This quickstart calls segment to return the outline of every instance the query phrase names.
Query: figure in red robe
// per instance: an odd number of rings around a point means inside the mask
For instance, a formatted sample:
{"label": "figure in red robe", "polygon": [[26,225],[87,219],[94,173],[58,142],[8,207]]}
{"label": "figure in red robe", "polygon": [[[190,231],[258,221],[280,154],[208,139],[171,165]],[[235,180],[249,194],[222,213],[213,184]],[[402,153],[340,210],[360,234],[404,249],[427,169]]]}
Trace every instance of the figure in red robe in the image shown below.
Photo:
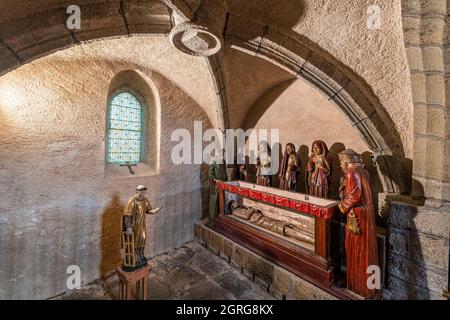
{"label": "figure in red robe", "polygon": [[366,298],[375,298],[377,294],[377,289],[370,289],[367,283],[368,278],[373,274],[367,272],[370,265],[378,265],[376,234],[376,227],[374,211],[371,194],[371,190],[368,171],[363,168],[361,156],[351,149],[347,149],[339,154],[340,163],[345,177],[345,185],[343,194],[343,198],[340,203],[339,208],[343,214],[347,215],[347,219],[345,239],[345,246],[347,262],[347,288],[352,291]]}
{"label": "figure in red robe", "polygon": [[331,160],[329,156],[329,151],[324,141],[317,140],[313,142],[311,149],[312,150],[306,170],[307,170],[307,192],[311,195],[319,197],[327,198],[329,189],[329,182],[331,171]]}

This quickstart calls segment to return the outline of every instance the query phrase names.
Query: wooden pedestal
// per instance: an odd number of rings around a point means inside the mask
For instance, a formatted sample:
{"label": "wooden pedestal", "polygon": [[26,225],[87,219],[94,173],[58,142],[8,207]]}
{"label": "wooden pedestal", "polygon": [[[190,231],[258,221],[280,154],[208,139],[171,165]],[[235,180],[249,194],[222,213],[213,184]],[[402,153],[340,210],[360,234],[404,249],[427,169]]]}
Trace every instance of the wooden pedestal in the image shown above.
{"label": "wooden pedestal", "polygon": [[121,269],[121,267],[117,267],[116,270],[119,280],[119,300],[133,300],[133,298],[136,300],[147,300],[147,294],[148,276],[152,268],[152,264],[148,262],[147,266],[135,271],[131,272],[126,272]]}

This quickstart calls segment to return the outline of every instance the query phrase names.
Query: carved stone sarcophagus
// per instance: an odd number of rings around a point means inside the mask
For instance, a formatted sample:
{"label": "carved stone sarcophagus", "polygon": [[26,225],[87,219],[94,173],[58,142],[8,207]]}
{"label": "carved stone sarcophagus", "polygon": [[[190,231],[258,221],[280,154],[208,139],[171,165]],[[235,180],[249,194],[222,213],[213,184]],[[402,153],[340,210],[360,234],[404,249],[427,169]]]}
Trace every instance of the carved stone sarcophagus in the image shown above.
{"label": "carved stone sarcophagus", "polygon": [[311,196],[253,184],[240,181],[225,182],[217,180],[216,185],[219,191],[219,215],[210,226],[216,231],[278,265],[324,288],[330,287],[333,279],[333,269],[331,261],[333,253],[330,249],[331,225],[331,220],[337,211],[338,201]]}

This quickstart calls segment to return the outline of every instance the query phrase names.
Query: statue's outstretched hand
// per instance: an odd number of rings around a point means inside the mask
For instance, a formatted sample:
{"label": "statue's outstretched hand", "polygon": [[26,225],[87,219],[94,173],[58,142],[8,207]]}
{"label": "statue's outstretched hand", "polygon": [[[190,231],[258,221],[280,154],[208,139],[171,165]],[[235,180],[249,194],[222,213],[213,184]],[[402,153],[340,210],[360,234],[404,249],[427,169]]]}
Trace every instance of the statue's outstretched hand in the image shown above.
{"label": "statue's outstretched hand", "polygon": [[154,208],[149,211],[148,214],[155,214],[159,212],[162,208],[163,207],[158,207],[160,208]]}

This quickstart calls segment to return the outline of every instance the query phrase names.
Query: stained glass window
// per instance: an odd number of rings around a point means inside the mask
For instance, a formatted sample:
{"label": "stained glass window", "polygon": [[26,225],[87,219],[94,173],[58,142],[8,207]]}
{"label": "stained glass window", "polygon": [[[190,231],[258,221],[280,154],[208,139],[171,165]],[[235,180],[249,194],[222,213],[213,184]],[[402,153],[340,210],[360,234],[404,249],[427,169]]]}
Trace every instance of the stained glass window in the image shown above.
{"label": "stained glass window", "polygon": [[107,162],[120,164],[125,163],[138,163],[141,161],[142,149],[142,135],[143,131],[142,124],[142,118],[143,110],[139,101],[134,95],[129,92],[122,92],[112,97],[109,107],[108,132],[108,149]]}

